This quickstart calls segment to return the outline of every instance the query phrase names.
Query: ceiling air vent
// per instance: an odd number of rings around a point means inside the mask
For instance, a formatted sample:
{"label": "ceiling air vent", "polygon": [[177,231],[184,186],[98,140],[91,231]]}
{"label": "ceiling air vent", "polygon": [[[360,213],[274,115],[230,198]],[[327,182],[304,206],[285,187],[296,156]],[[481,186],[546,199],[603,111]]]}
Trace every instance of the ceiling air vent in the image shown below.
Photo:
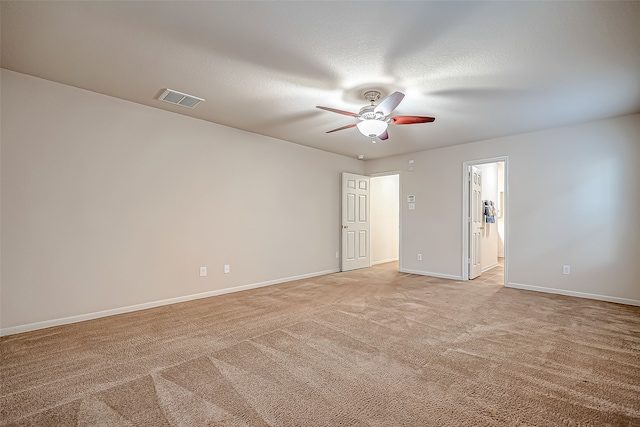
{"label": "ceiling air vent", "polygon": [[171,89],[165,89],[162,94],[158,98],[158,100],[177,105],[183,106],[189,108],[193,108],[201,102],[205,101],[204,99],[190,95],[179,92]]}

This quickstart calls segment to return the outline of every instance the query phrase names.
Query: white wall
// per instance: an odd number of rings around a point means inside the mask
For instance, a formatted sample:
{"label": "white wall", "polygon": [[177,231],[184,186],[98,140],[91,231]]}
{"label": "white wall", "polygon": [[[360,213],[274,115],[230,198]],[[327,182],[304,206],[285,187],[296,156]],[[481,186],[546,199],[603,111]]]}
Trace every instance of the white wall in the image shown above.
{"label": "white wall", "polygon": [[[146,304],[338,270],[340,227],[340,172],[364,173],[363,162],[113,98],[2,69],[1,144],[1,325],[3,333],[11,333],[131,308],[140,308]],[[198,277],[199,266],[208,266],[208,276]],[[231,274],[223,274],[223,264],[231,265]]]}
{"label": "white wall", "polygon": [[371,201],[370,205],[371,217],[370,225],[371,245],[371,262],[374,264],[395,261],[399,260],[399,174],[393,175],[379,176],[370,178],[370,193]]}
{"label": "white wall", "polygon": [[[401,169],[402,195],[416,194],[417,199],[416,210],[408,212],[402,204],[402,269],[453,278],[462,277],[462,162],[508,155],[508,182],[510,198],[506,205],[507,219],[506,242],[507,246],[508,280],[511,286],[640,304],[640,228],[637,221],[640,208],[640,114],[439,149],[366,162],[368,174]],[[561,275],[563,264],[571,265],[571,275]],[[417,261],[414,255],[419,252],[425,254],[422,262]],[[416,162],[412,165],[407,164],[410,159]]]}

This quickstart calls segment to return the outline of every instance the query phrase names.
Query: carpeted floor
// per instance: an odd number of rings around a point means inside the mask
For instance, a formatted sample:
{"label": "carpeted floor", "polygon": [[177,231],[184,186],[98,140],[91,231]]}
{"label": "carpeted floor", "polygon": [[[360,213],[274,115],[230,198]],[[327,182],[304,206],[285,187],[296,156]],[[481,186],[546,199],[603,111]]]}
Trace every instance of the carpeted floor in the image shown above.
{"label": "carpeted floor", "polygon": [[384,265],[309,279],[2,338],[0,416],[1,426],[520,426],[640,426],[640,307],[629,306],[505,288],[490,281],[459,282],[399,273],[396,264]]}

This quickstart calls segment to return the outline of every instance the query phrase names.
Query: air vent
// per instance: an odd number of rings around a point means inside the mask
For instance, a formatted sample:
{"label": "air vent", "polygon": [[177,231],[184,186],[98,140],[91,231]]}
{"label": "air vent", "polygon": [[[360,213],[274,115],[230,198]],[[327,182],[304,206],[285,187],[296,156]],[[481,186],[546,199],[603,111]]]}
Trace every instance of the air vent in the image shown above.
{"label": "air vent", "polygon": [[205,101],[204,99],[190,95],[179,92],[171,89],[165,89],[163,93],[158,97],[158,100],[177,105],[183,106],[189,108],[193,108],[201,102]]}

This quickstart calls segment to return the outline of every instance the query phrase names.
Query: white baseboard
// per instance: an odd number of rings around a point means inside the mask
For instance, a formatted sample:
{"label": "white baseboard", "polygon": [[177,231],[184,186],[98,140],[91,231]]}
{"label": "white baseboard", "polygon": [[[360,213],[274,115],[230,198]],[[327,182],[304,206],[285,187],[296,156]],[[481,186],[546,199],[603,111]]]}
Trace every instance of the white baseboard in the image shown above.
{"label": "white baseboard", "polygon": [[499,266],[499,264],[497,263],[495,263],[491,265],[482,269],[482,271],[483,273],[494,268]]}
{"label": "white baseboard", "polygon": [[373,262],[371,262],[371,265],[374,265],[386,263],[399,261],[399,259],[398,258],[394,258],[392,259],[380,260]]}
{"label": "white baseboard", "polygon": [[0,336],[5,336],[57,326],[85,321],[120,314],[188,301],[257,288],[277,284],[319,276],[339,272],[339,269],[334,269],[273,280],[211,291],[167,299],[107,310],[62,318],[5,328],[0,329]]}
{"label": "white baseboard", "polygon": [[640,306],[640,300],[629,299],[603,295],[586,293],[566,290],[529,285],[517,283],[509,282],[506,287],[533,291],[547,293],[557,294],[582,298],[604,301],[636,306]]}
{"label": "white baseboard", "polygon": [[461,276],[450,275],[430,272],[400,268],[399,271],[403,273],[407,273],[421,275],[434,277],[446,279],[457,280],[462,280]]}

